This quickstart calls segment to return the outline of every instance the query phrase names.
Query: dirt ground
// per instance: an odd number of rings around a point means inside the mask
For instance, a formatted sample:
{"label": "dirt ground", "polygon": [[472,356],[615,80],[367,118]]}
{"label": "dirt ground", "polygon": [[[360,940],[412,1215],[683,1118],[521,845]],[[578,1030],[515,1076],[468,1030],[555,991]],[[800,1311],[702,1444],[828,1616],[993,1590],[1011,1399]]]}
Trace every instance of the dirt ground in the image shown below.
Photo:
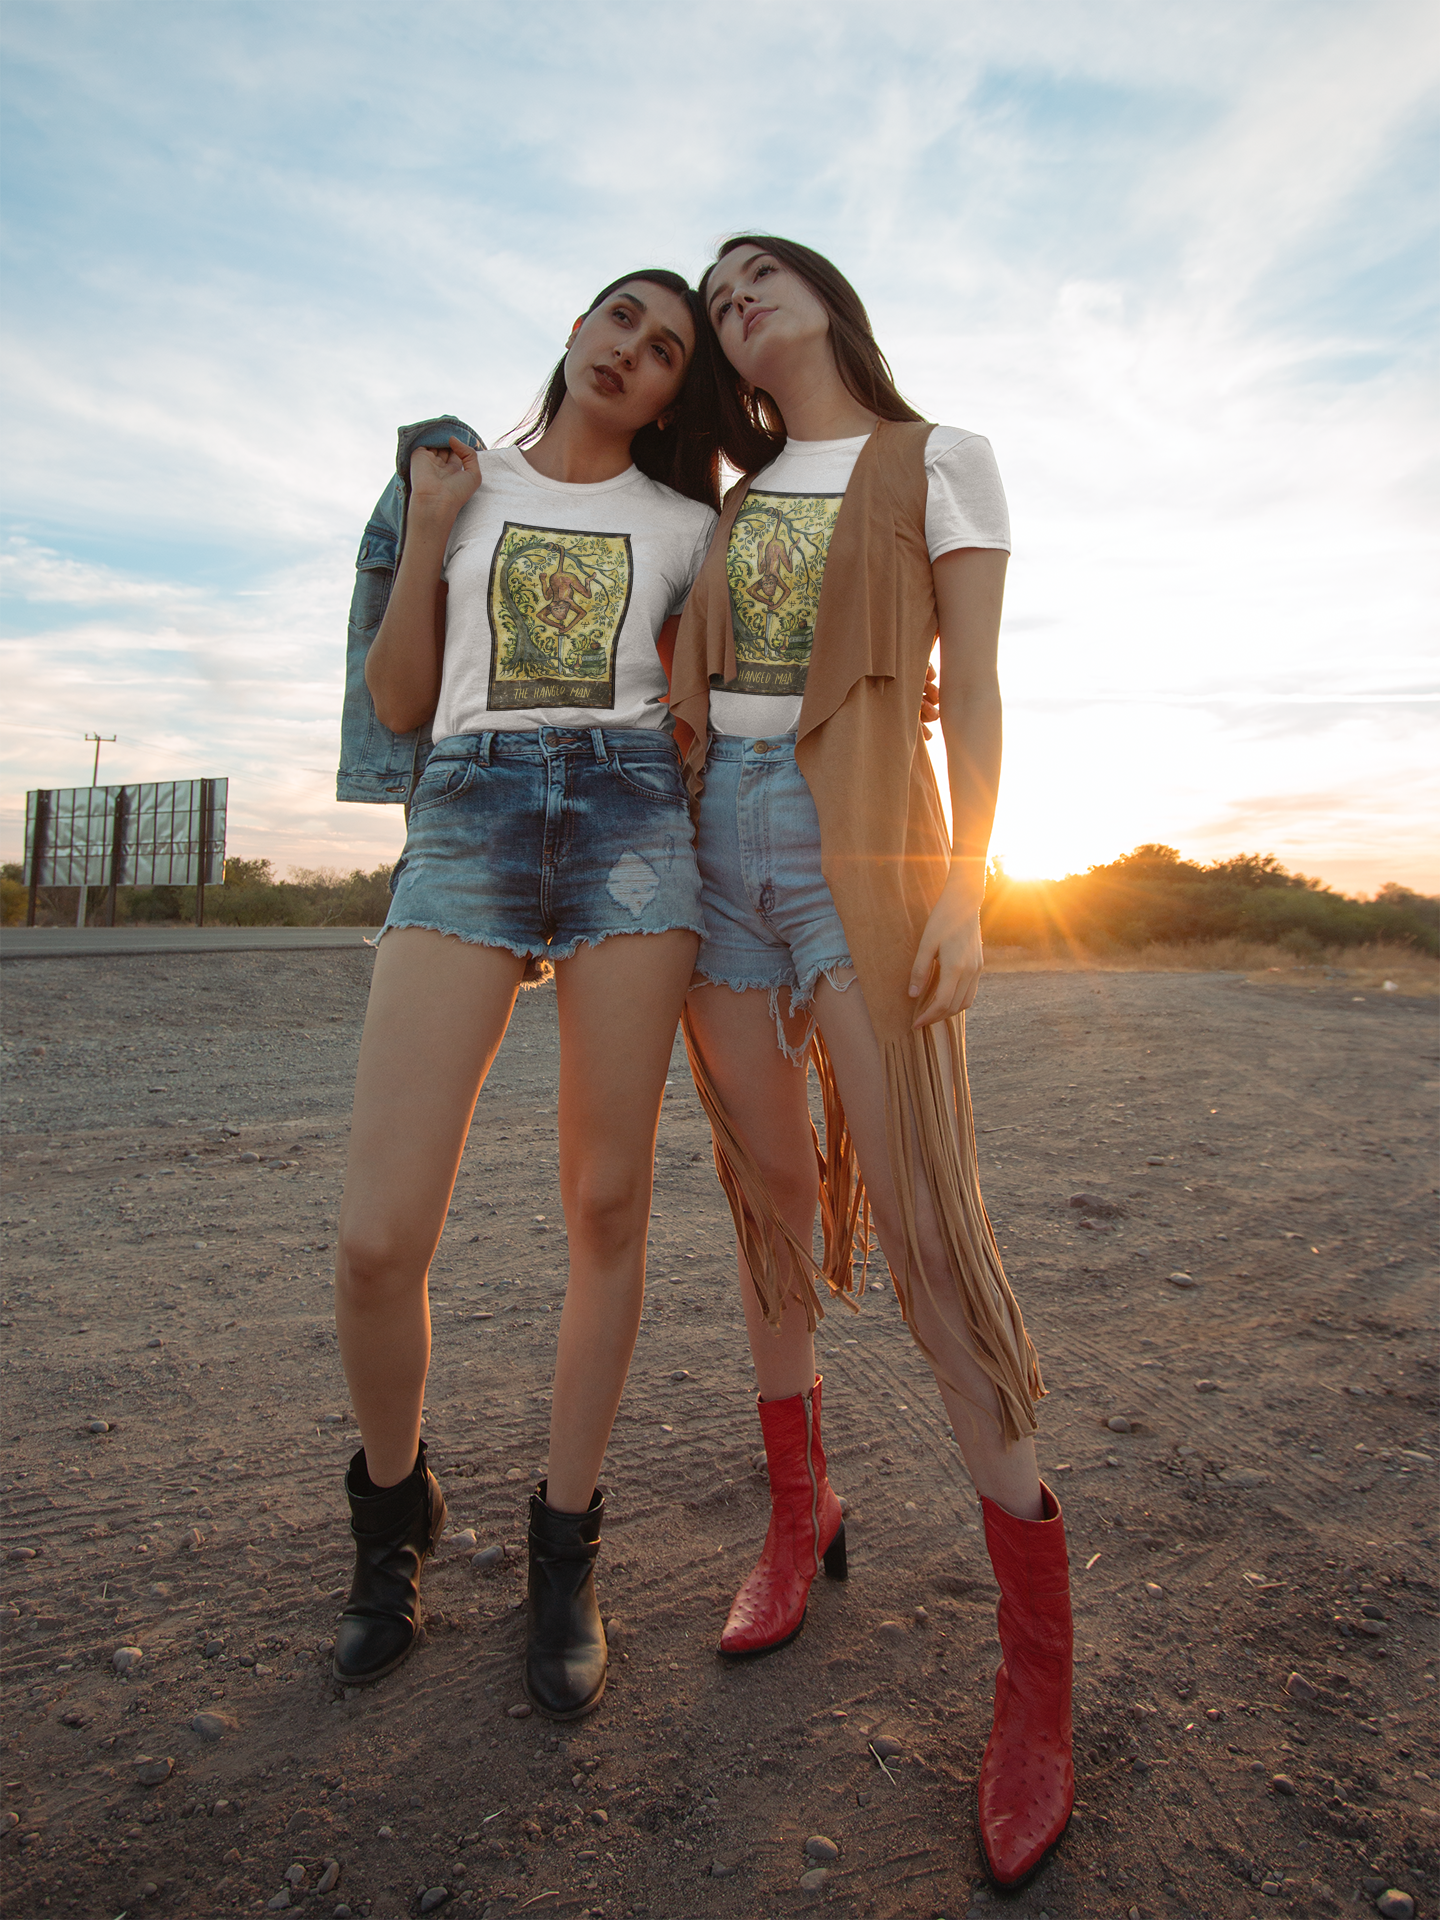
{"label": "dirt ground", "polygon": [[[572,1731],[518,1716],[525,1491],[541,1467],[565,1239],[554,1177],[554,995],[526,994],[484,1095],[432,1280],[436,1340],[426,1430],[451,1511],[451,1536],[425,1577],[429,1635],[405,1668],[376,1688],[344,1694],[328,1678],[327,1649],[349,1572],[340,1475],[355,1442],[330,1320],[329,1273],[368,954],[7,961],[3,1360],[4,1888],[8,1914],[209,1916],[280,1909],[391,1920],[443,1904],[471,1913],[740,1920],[807,1912],[956,1919],[997,1910],[980,1877],[970,1809],[997,1657],[993,1588],[972,1495],[887,1285],[827,1319],[820,1338],[832,1479],[849,1503],[850,1581],[817,1584],[804,1634],[774,1658],[729,1668],[713,1652],[726,1605],[762,1539],[767,1507],[727,1222],[699,1109],[678,1050],[657,1155],[649,1301],[606,1473],[611,1496],[599,1575],[614,1655],[603,1709]],[[1017,1917],[1330,1915],[1398,1886],[1433,1916],[1437,1865],[1434,1155],[1434,1005],[1309,975],[998,973],[985,982],[969,1035],[986,1194],[1052,1390],[1042,1410],[1041,1460],[1065,1507],[1076,1595],[1078,1816],[1058,1856],[1008,1910]],[[812,1835],[840,1850],[822,1886],[801,1887]],[[488,1573],[471,1556],[496,1544],[507,1556]]]}

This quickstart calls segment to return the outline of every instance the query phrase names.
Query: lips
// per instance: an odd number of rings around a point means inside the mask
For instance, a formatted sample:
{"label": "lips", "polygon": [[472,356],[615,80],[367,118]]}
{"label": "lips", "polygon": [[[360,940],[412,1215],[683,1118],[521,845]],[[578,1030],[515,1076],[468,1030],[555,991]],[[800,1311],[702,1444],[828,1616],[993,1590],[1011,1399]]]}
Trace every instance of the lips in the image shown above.
{"label": "lips", "polygon": [[748,309],[744,317],[742,329],[742,339],[748,339],[751,331],[761,318],[775,311],[775,309],[766,307],[753,307]]}
{"label": "lips", "polygon": [[624,380],[611,368],[604,365],[596,365],[593,370],[597,383],[603,391],[613,394],[623,394],[625,390]]}

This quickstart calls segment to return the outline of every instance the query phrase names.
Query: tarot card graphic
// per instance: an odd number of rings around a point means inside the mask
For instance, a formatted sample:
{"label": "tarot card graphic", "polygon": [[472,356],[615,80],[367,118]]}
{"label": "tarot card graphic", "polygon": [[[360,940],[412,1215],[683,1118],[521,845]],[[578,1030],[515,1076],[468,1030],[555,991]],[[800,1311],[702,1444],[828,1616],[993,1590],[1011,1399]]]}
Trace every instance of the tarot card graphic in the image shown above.
{"label": "tarot card graphic", "polygon": [[738,675],[725,691],[769,695],[795,695],[804,691],[826,558],[843,493],[813,495],[758,492],[747,495],[731,531],[727,559]]}
{"label": "tarot card graphic", "polygon": [[593,707],[607,710],[614,707],[616,645],[634,584],[630,535],[559,530],[506,522],[493,556],[487,595],[492,644],[488,699],[490,710]]}

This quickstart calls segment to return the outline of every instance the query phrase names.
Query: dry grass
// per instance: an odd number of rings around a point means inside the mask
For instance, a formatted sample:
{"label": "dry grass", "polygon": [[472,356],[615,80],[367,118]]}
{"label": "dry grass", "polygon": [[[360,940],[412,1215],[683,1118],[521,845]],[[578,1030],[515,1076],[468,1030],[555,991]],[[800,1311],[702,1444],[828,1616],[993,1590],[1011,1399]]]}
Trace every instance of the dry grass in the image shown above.
{"label": "dry grass", "polygon": [[986,947],[985,966],[992,972],[1065,971],[1224,971],[1244,974],[1258,984],[1324,984],[1359,992],[1390,990],[1415,997],[1440,995],[1440,961],[1404,947],[1378,945],[1325,949],[1302,961],[1284,947],[1235,938],[1193,943],[1154,943],[1138,949],[1111,949],[1100,953],[1081,949],[1052,951],[1014,947]]}

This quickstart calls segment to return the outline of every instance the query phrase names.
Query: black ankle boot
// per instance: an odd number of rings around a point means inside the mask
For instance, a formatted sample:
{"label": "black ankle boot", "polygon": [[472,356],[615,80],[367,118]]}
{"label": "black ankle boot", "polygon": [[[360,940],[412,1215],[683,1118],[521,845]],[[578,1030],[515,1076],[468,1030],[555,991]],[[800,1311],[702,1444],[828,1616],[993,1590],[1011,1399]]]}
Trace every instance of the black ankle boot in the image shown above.
{"label": "black ankle boot", "polygon": [[594,1565],[598,1552],[605,1497],[597,1488],[585,1514],[568,1514],[551,1509],[545,1502],[547,1483],[542,1481],[530,1500],[527,1635],[524,1680],[527,1697],[544,1716],[563,1721],[579,1719],[598,1706],[606,1684],[607,1647],[595,1592]]}
{"label": "black ankle boot", "polygon": [[351,1686],[374,1682],[397,1667],[411,1651],[420,1625],[419,1581],[424,1558],[436,1546],[446,1519],[446,1505],[438,1483],[427,1467],[425,1442],[421,1440],[413,1473],[396,1486],[378,1491],[370,1483],[363,1449],[352,1457],[345,1482],[357,1559],[350,1593],[336,1633],[331,1669],[336,1680]]}

